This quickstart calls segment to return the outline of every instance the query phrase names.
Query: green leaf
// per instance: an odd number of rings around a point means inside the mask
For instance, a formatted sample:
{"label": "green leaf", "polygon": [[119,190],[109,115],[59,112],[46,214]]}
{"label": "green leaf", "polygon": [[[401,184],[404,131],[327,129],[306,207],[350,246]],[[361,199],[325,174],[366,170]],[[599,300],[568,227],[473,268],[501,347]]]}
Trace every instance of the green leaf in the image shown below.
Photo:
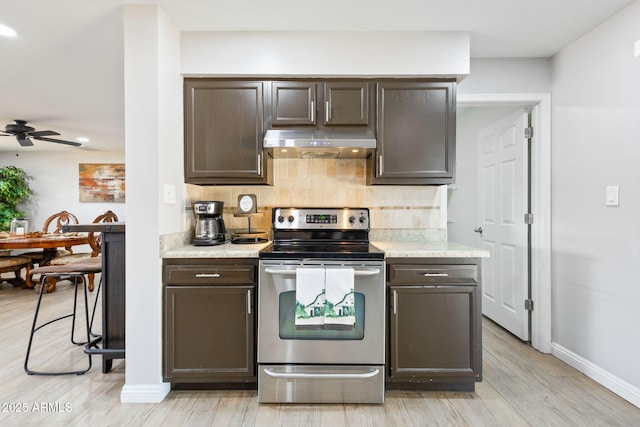
{"label": "green leaf", "polygon": [[0,230],[9,231],[11,220],[17,217],[24,217],[25,214],[17,209],[17,205],[28,199],[31,194],[31,190],[28,181],[32,178],[27,175],[25,171],[20,168],[14,166],[0,167]]}

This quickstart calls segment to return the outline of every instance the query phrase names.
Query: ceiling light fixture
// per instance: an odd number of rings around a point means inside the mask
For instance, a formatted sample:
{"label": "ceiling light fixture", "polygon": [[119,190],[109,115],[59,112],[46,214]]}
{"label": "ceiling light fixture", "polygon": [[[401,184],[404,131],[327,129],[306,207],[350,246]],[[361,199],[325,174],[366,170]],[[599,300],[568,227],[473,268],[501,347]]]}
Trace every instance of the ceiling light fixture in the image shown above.
{"label": "ceiling light fixture", "polygon": [[90,141],[90,139],[86,137],[77,137],[76,139],[78,142],[85,143]]}
{"label": "ceiling light fixture", "polygon": [[15,30],[5,25],[1,24],[0,25],[0,36],[9,37],[14,38],[12,37],[16,37],[17,33]]}

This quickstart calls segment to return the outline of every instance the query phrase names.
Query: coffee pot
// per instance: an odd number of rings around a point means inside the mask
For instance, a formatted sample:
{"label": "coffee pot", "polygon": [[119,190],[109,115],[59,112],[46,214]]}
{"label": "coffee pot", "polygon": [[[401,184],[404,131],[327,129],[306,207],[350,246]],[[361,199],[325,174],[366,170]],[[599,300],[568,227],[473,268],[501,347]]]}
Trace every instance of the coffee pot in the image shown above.
{"label": "coffee pot", "polygon": [[226,239],[226,230],[222,216],[224,203],[220,201],[198,201],[193,204],[194,214],[196,218],[195,234],[194,236],[193,245],[199,246],[216,245],[225,243]]}

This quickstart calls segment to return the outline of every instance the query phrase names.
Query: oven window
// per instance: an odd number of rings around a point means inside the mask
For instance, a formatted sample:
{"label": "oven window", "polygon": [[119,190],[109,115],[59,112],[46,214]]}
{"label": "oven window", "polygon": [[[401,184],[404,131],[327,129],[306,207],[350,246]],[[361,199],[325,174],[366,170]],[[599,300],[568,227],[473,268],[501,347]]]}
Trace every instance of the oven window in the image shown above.
{"label": "oven window", "polygon": [[358,292],[354,292],[355,320],[354,325],[335,325],[337,324],[316,326],[302,325],[296,325],[296,291],[286,291],[279,294],[279,335],[281,339],[314,340],[360,340],[364,339],[365,299],[365,295]]}

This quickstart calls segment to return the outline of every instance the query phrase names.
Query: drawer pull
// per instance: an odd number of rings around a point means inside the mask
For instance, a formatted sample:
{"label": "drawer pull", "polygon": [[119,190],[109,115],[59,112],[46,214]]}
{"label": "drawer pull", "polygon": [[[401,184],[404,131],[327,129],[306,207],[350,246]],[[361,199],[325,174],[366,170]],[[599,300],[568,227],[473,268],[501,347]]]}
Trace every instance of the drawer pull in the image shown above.
{"label": "drawer pull", "polygon": [[448,277],[448,273],[424,273],[423,276],[426,277]]}
{"label": "drawer pull", "polygon": [[218,273],[199,273],[195,275],[195,277],[200,278],[218,278],[222,276]]}

